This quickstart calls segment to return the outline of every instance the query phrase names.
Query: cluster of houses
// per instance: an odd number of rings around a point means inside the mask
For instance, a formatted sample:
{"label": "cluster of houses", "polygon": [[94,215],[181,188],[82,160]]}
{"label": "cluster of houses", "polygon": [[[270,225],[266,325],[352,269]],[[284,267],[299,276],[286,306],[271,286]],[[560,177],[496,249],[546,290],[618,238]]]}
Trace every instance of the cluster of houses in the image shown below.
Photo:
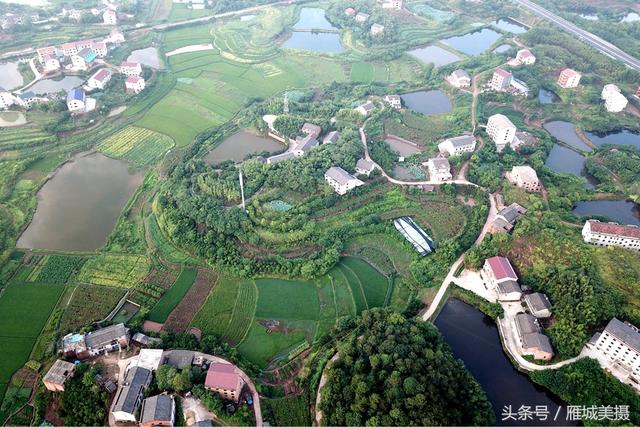
{"label": "cluster of houses", "polygon": [[[363,12],[357,12],[353,7],[349,7],[344,10],[344,12],[346,15],[353,18],[356,22],[360,23],[364,23],[368,21],[371,15]],[[383,33],[385,28],[382,24],[375,23],[370,26],[369,33],[373,36],[375,36]],[[383,7],[388,4],[395,4],[399,2],[397,0],[390,2],[387,1],[383,2]],[[400,10],[402,7],[402,1],[400,1]]]}
{"label": "cluster of houses", "polygon": [[95,17],[101,16],[104,25],[112,26],[117,25],[120,18],[127,17],[131,18],[131,15],[119,15],[114,4],[110,4],[103,8],[92,8],[87,10],[73,9],[69,9],[63,8],[61,12],[59,13],[57,18],[66,18],[72,21],[80,22],[84,16],[88,14]]}
{"label": "cluster of houses", "polygon": [[515,329],[522,354],[532,356],[536,359],[545,360],[550,360],[554,354],[553,349],[547,336],[543,334],[543,329],[540,324],[540,320],[551,317],[551,305],[547,297],[540,293],[531,293],[523,295],[522,289],[518,283],[518,277],[508,259],[504,257],[497,256],[486,259],[480,274],[486,284],[495,291],[500,302],[522,302],[527,311],[518,313],[513,318]]}
{"label": "cluster of houses", "polygon": [[[219,358],[194,351],[180,350],[167,350],[142,348],[137,356],[130,359],[119,386],[99,375],[94,379],[96,383],[103,387],[111,393],[116,392],[111,410],[112,418],[119,423],[136,423],[143,427],[160,426],[173,426],[175,421],[175,402],[173,396],[165,393],[145,398],[146,391],[152,381],[154,372],[162,365],[169,365],[178,369],[190,368],[194,366],[207,370],[204,385],[205,389],[215,392],[224,400],[238,403],[246,383],[244,374],[235,366]],[[127,328],[122,324],[117,324],[86,334],[69,334],[63,338],[62,348],[65,358],[82,360],[125,349],[131,341],[140,342],[145,340],[134,338],[143,334],[136,334],[131,340]],[[74,376],[76,364],[60,359],[55,361],[43,378],[43,383],[48,390],[55,392],[64,392],[66,382]]]}

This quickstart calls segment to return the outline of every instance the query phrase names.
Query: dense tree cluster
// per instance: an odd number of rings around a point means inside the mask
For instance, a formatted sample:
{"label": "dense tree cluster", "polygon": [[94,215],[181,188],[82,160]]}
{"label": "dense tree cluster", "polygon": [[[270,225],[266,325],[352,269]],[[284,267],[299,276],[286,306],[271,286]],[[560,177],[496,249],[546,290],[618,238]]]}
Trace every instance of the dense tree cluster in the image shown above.
{"label": "dense tree cluster", "polygon": [[480,386],[466,370],[460,361],[456,360],[434,326],[429,323],[407,318],[388,310],[376,309],[364,313],[358,323],[359,336],[353,335],[338,346],[339,357],[328,370],[328,380],[322,392],[321,408],[328,425],[486,425],[495,421],[491,406]]}
{"label": "dense tree cluster", "polygon": [[588,158],[586,163],[587,171],[598,179],[606,183],[613,185],[611,173],[615,174],[619,181],[624,187],[629,196],[637,202],[640,201],[640,150],[632,146],[628,146],[622,145],[613,147],[608,145],[599,148]]}
{"label": "dense tree cluster", "polygon": [[66,382],[64,392],[61,396],[60,401],[59,415],[64,421],[66,425],[104,425],[105,420],[108,412],[107,405],[109,397],[108,393],[101,388],[95,381],[95,375],[99,373],[98,367],[86,364],[81,364],[76,366],[76,371],[74,377]]}

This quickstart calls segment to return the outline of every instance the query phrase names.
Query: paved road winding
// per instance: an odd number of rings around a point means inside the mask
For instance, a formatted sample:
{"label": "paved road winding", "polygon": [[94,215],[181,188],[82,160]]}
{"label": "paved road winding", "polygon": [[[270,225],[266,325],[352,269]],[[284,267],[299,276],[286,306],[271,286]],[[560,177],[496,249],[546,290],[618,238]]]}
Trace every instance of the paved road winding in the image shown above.
{"label": "paved road winding", "polygon": [[529,0],[513,0],[520,5],[538,16],[550,21],[565,31],[577,37],[584,42],[588,44],[604,54],[615,60],[622,62],[630,68],[640,71],[640,60],[628,54],[621,49],[609,42],[577,26]]}

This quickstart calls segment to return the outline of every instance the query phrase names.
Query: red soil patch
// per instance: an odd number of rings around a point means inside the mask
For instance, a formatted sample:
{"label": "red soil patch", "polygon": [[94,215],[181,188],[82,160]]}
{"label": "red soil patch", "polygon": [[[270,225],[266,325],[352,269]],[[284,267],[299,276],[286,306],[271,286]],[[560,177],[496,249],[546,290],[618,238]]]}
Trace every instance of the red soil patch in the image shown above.
{"label": "red soil patch", "polygon": [[174,332],[185,332],[189,326],[194,316],[204,303],[217,278],[217,274],[208,270],[199,269],[194,283],[182,300],[174,309],[168,317],[162,328],[163,331]]}
{"label": "red soil patch", "polygon": [[143,324],[143,330],[146,332],[159,332],[162,330],[163,324],[161,323],[156,322],[148,320],[145,320]]}

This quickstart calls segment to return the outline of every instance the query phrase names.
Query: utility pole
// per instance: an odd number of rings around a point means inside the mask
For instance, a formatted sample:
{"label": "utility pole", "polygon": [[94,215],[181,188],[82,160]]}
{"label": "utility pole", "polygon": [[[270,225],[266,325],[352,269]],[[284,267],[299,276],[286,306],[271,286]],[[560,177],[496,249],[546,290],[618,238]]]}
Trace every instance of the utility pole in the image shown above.
{"label": "utility pole", "polygon": [[289,114],[289,103],[288,92],[285,92],[284,99],[284,114]]}
{"label": "utility pole", "polygon": [[242,210],[246,212],[245,198],[244,193],[244,185],[242,172],[240,169],[239,174],[239,178],[241,194],[242,202]]}

